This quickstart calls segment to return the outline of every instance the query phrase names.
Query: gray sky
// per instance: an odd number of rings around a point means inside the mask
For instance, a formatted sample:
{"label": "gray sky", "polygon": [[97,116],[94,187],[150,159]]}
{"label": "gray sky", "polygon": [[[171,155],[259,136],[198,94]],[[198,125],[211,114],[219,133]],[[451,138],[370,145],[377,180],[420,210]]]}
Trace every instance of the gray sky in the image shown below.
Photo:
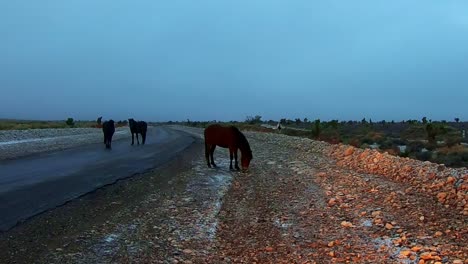
{"label": "gray sky", "polygon": [[323,1],[247,0],[232,1],[150,0],[146,1],[114,0],[56,0],[28,1],[0,1],[0,118],[51,119],[93,119],[101,115],[118,120],[130,117],[149,120],[243,120],[248,115],[261,115],[266,119],[292,118],[359,119],[364,118],[398,120],[424,117],[452,120],[455,116],[468,121],[468,1],[414,0]]}

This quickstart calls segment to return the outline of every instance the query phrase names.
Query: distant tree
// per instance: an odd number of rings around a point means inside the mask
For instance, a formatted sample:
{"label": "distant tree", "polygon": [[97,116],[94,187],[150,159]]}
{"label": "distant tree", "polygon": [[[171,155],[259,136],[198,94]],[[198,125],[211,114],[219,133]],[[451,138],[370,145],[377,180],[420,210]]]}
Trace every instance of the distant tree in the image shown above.
{"label": "distant tree", "polygon": [[73,118],[69,118],[66,120],[66,124],[71,127],[72,127],[76,124],[75,123]]}
{"label": "distant tree", "polygon": [[338,127],[339,121],[337,120],[332,120],[329,122],[329,126],[333,128],[334,129],[338,129]]}
{"label": "distant tree", "polygon": [[435,129],[433,124],[431,123],[427,124],[426,123],[426,127],[427,139],[430,145],[435,145],[436,143],[436,136],[437,134],[436,129]]}
{"label": "distant tree", "polygon": [[373,125],[373,122],[371,118],[369,121],[370,126],[371,125]]}
{"label": "distant tree", "polygon": [[459,123],[460,119],[458,118],[456,118],[454,119],[456,123]]}
{"label": "distant tree", "polygon": [[254,116],[256,117],[248,116],[246,119],[246,123],[253,124],[260,124],[262,122],[261,119],[262,117],[259,115]]}
{"label": "distant tree", "polygon": [[425,124],[427,124],[427,118],[425,117],[422,118],[422,123]]}
{"label": "distant tree", "polygon": [[304,118],[304,122],[303,120],[304,123],[308,123],[309,119],[308,121],[308,118]]}
{"label": "distant tree", "polygon": [[361,121],[362,124],[366,124],[367,123],[366,118],[363,118]]}
{"label": "distant tree", "polygon": [[312,129],[312,135],[314,139],[319,139],[320,137],[321,130],[320,126],[321,122],[320,119],[316,119],[314,122],[314,125]]}
{"label": "distant tree", "polygon": [[287,121],[286,122],[286,118],[282,118],[280,121],[280,124],[285,125]]}

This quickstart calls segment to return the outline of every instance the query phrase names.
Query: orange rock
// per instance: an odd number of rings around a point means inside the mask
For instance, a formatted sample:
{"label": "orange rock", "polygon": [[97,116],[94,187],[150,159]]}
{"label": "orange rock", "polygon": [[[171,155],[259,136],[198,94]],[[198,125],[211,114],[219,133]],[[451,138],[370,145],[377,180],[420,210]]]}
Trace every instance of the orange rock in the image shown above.
{"label": "orange rock", "polygon": [[341,224],[341,226],[346,227],[353,227],[352,223],[347,221],[342,221]]}
{"label": "orange rock", "polygon": [[451,183],[455,182],[456,179],[454,177],[450,176],[447,178],[447,183]]}
{"label": "orange rock", "polygon": [[414,252],[417,252],[421,250],[423,248],[419,246],[415,246],[410,249]]}
{"label": "orange rock", "polygon": [[388,222],[385,226],[385,228],[390,230],[391,229],[393,228],[393,225],[389,223]]}
{"label": "orange rock", "polygon": [[344,153],[345,156],[349,156],[353,154],[354,152],[354,147],[350,147],[346,149]]}
{"label": "orange rock", "polygon": [[268,252],[272,252],[274,249],[273,248],[268,246],[267,248],[266,246],[265,250]]}
{"label": "orange rock", "polygon": [[401,251],[400,254],[402,256],[407,257],[411,255],[411,251],[407,250],[403,250],[405,251]]}
{"label": "orange rock", "polygon": [[447,195],[447,193],[443,192],[441,192],[437,194],[437,197],[439,201],[442,201],[446,199]]}
{"label": "orange rock", "polygon": [[425,252],[421,254],[420,257],[421,259],[426,260],[432,260],[433,258],[432,254],[429,252]]}
{"label": "orange rock", "polygon": [[443,233],[439,231],[437,231],[434,236],[437,237],[439,237],[443,235]]}

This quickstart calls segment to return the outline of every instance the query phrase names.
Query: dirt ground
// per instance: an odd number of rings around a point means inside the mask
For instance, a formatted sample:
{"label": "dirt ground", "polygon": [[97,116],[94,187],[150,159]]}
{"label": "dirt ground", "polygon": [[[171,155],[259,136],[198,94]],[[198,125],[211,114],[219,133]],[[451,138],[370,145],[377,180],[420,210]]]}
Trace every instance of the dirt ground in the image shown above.
{"label": "dirt ground", "polygon": [[[405,182],[394,181],[384,176],[363,173],[338,165],[334,159],[324,154],[323,143],[275,134],[246,132],[254,157],[249,173],[229,172],[228,150],[217,148],[215,158],[219,168],[210,170],[205,164],[201,140],[163,168],[100,189],[93,193],[29,220],[0,236],[0,263],[468,263],[468,217],[440,203],[433,196]],[[200,136],[202,131],[197,129],[181,128]]]}

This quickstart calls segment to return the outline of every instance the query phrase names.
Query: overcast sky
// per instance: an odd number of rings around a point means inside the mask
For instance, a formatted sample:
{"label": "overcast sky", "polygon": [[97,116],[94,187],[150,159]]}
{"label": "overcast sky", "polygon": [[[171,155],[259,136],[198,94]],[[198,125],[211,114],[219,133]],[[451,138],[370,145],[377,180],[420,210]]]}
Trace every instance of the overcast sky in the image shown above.
{"label": "overcast sky", "polygon": [[260,115],[267,119],[292,118],[301,117],[344,120],[368,118],[393,120],[429,118],[453,120],[454,116],[468,121],[468,1],[432,0],[305,1],[249,0],[229,1],[211,0],[165,0],[132,1],[128,0],[14,0],[0,2],[0,118],[43,119],[94,119],[100,116],[119,120],[131,117],[146,120],[242,120],[249,115]]}

